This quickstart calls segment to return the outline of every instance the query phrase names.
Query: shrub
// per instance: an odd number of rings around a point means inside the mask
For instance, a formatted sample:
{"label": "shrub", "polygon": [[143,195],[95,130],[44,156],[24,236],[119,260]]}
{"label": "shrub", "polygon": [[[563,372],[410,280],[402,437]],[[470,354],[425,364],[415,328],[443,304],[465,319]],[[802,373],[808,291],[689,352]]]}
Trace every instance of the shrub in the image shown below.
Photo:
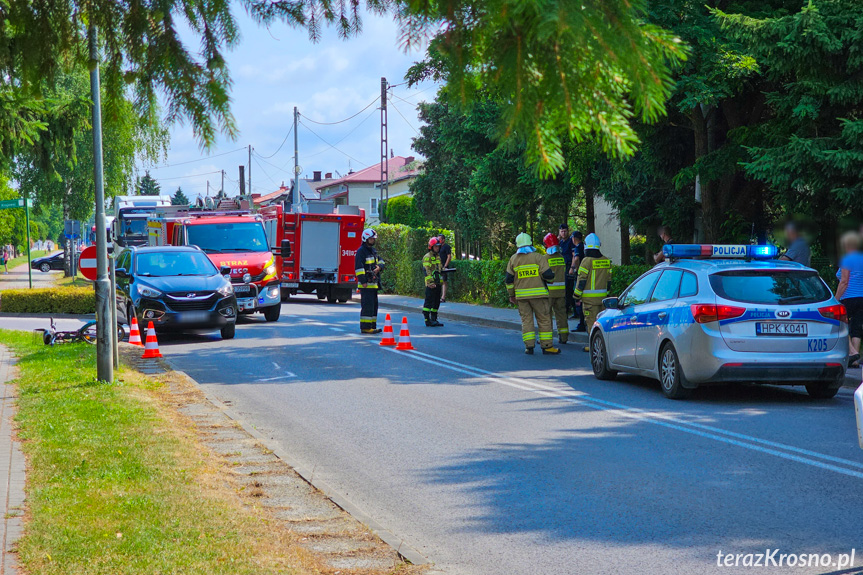
{"label": "shrub", "polygon": [[86,314],[95,312],[95,295],[92,287],[71,287],[67,288],[13,289],[0,291],[0,311],[7,313],[57,313]]}
{"label": "shrub", "polygon": [[401,224],[413,227],[421,227],[425,225],[426,221],[416,206],[413,195],[405,194],[388,199],[385,205],[386,221],[390,224]]}
{"label": "shrub", "polygon": [[609,287],[609,295],[618,296],[634,281],[641,275],[649,270],[652,266],[640,264],[642,265],[612,266],[612,270],[611,279]]}

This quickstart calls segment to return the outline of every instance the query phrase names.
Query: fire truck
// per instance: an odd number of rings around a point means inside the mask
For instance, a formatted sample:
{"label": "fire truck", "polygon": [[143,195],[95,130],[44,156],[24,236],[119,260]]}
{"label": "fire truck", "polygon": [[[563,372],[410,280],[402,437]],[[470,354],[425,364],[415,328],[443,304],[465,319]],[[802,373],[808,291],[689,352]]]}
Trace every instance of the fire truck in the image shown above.
{"label": "fire truck", "polygon": [[237,298],[238,310],[246,314],[260,311],[268,322],[277,321],[281,311],[281,296],[276,260],[267,240],[261,216],[243,208],[244,202],[231,202],[232,206],[223,206],[224,202],[218,207],[208,207],[170,206],[156,209],[147,220],[149,245],[195,245],[201,248],[218,268],[229,267],[231,281]]}
{"label": "fire truck", "polygon": [[355,206],[334,206],[332,202],[312,200],[287,209],[291,204],[270,206],[260,210],[270,245],[281,248],[276,258],[279,277],[281,278],[281,292],[284,299],[299,293],[315,294],[319,300],[326,300],[331,303],[348,301],[358,285],[355,270],[355,255],[362,242],[362,235],[365,219],[365,211]]}

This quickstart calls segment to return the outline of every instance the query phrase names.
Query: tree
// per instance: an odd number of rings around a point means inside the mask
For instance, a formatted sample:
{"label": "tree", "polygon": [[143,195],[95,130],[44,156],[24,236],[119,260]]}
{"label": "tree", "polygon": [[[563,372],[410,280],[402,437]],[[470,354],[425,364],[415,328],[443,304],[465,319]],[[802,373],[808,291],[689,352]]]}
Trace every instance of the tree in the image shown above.
{"label": "tree", "polygon": [[189,205],[190,202],[180,187],[178,187],[175,193],[171,199],[171,205]]}
{"label": "tree", "polygon": [[158,196],[161,192],[160,186],[156,180],[151,177],[149,171],[146,171],[144,177],[138,179],[137,190],[139,195],[152,196]]}

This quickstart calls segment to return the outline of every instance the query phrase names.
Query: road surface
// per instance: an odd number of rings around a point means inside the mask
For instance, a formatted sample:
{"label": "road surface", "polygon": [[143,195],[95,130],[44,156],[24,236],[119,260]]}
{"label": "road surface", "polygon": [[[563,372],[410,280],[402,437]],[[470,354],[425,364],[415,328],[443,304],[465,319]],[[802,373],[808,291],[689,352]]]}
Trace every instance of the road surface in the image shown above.
{"label": "road surface", "polygon": [[[160,338],[162,353],[288,451],[300,463],[452,575],[612,573],[752,573],[753,567],[717,567],[717,553],[754,554],[777,548],[779,554],[828,553],[833,562],[856,547],[856,565],[863,565],[863,452],[858,448],[851,391],[844,388],[835,400],[812,401],[801,388],[741,386],[701,389],[688,401],[667,401],[653,381],[623,376],[613,383],[594,380],[585,352],[568,345],[560,356],[524,356],[518,332],[451,322],[441,329],[424,328],[418,314],[409,315],[415,352],[397,352],[377,345],[380,338],[358,335],[358,305],[326,305],[311,299],[285,304],[280,322],[271,325],[253,317],[238,327],[236,340],[223,341],[213,334]],[[831,573],[843,566],[793,567],[794,573]],[[758,573],[789,572],[770,563]]]}

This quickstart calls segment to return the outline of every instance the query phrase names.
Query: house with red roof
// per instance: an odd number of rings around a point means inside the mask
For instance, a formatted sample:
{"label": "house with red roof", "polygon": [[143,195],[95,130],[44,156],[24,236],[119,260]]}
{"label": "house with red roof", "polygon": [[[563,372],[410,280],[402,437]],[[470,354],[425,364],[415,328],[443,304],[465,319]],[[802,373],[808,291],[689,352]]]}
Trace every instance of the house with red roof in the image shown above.
{"label": "house with red roof", "polygon": [[[317,189],[322,200],[333,200],[336,205],[354,205],[366,210],[366,225],[373,225],[380,222],[379,211],[379,204],[381,196],[381,163],[371,166],[325,183]],[[387,165],[389,198],[410,193],[410,183],[421,173],[422,165],[414,156],[396,156],[389,158]]]}

